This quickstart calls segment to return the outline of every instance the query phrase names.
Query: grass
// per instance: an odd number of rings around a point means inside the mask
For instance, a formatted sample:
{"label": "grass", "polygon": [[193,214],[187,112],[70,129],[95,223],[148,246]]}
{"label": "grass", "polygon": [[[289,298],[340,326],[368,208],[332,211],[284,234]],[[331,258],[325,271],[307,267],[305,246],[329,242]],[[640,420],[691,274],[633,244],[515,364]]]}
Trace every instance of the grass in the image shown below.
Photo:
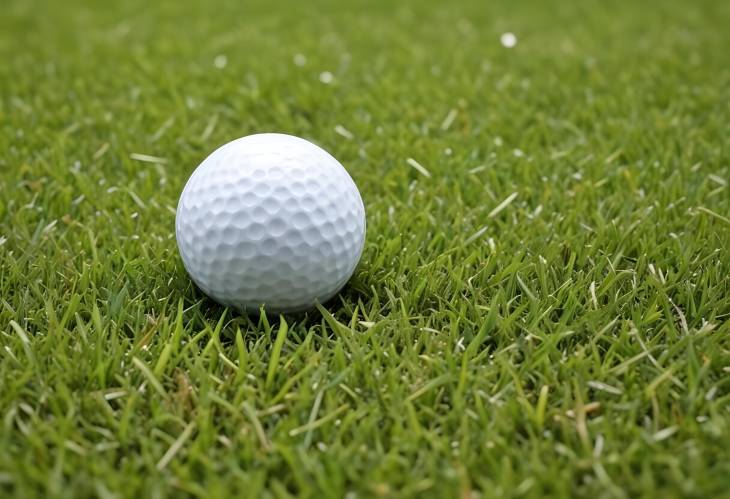
{"label": "grass", "polygon": [[[727,63],[729,4],[707,1],[466,3],[305,2],[116,2],[13,0],[4,4],[0,30],[0,495],[7,497],[286,497],[453,496],[470,497],[727,497],[730,472],[730,126],[730,70]],[[315,140],[341,160],[359,185],[367,208],[368,237],[361,265],[344,293],[317,311],[284,318],[242,316],[208,301],[186,277],[174,241],[174,208],[186,177],[211,150],[228,140],[257,131],[283,131]],[[499,44],[501,33],[514,32],[519,43],[511,49]]]}

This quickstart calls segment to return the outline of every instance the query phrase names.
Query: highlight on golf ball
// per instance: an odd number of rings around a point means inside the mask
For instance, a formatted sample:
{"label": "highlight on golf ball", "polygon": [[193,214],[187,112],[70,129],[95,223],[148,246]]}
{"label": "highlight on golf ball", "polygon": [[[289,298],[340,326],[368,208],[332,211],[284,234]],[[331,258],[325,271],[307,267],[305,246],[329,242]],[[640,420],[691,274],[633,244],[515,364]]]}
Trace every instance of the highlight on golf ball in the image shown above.
{"label": "highlight on golf ball", "polygon": [[207,157],[195,170],[184,187],[176,211],[176,239],[185,268],[198,287],[219,303],[252,312],[263,306],[268,313],[284,313],[302,311],[331,298],[346,284],[358,264],[364,244],[366,228],[365,211],[359,191],[345,168],[329,153],[309,141],[285,134],[267,133],[247,136],[225,144]]}

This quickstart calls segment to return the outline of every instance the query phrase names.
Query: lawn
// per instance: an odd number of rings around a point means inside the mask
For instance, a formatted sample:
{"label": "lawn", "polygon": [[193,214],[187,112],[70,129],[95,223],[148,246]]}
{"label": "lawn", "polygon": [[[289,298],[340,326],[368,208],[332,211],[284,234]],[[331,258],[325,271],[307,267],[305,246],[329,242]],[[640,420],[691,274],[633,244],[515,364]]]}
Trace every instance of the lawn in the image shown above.
{"label": "lawn", "polygon": [[[155,1],[8,0],[0,19],[0,497],[463,497],[729,497],[730,477],[730,3],[709,0],[524,2]],[[368,236],[360,267],[341,295],[306,315],[248,317],[210,301],[189,281],[177,250],[173,229],[177,199],[190,172],[216,147],[241,135],[273,130],[302,136],[323,146],[344,164],[360,188],[367,212]]]}

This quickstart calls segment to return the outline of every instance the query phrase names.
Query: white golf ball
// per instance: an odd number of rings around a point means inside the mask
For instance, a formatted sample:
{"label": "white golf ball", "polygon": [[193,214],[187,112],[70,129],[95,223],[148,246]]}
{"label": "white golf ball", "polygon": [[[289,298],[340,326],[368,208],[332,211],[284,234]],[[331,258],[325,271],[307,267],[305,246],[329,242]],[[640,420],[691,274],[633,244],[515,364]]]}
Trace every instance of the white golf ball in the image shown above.
{"label": "white golf ball", "polygon": [[366,227],[364,206],[357,187],[343,166],[325,150],[303,139],[283,134],[266,133],[243,137],[222,146],[205,159],[192,174],[181,195],[176,214],[176,238],[184,266],[195,283],[209,296],[221,304],[256,312],[263,304],[267,312],[280,313],[301,311],[328,300],[342,288],[355,270],[363,249]]}

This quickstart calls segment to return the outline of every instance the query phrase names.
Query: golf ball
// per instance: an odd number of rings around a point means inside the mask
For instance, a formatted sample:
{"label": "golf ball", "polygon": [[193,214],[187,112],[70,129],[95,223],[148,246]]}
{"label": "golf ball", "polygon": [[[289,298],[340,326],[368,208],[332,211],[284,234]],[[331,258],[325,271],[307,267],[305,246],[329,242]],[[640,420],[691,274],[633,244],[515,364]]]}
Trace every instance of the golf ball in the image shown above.
{"label": "golf ball", "polygon": [[343,166],[325,150],[306,140],[285,134],[266,133],[244,137],[225,144],[206,158],[191,175],[182,192],[176,213],[176,238],[184,266],[195,283],[209,296],[221,304],[256,312],[262,304],[267,312],[280,313],[301,311],[328,300],[342,288],[356,268],[363,248],[366,227],[364,206],[357,187]]}

